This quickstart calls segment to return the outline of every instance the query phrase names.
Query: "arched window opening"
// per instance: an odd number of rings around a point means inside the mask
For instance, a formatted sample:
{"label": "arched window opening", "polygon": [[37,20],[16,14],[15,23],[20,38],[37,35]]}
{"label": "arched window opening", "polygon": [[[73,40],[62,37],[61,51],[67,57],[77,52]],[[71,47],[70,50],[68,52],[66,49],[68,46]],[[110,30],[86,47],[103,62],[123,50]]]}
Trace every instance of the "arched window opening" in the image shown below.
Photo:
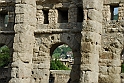
{"label": "arched window opening", "polygon": [[72,65],[74,64],[73,55],[72,49],[68,46],[68,45],[64,44],[59,46],[53,51],[51,58],[51,64],[50,69],[53,70],[66,70],[71,69]]}
{"label": "arched window opening", "polygon": [[72,71],[70,71],[72,68],[72,66],[74,63],[73,53],[71,48],[67,45],[62,43],[58,43],[54,45],[53,46],[50,50],[51,59],[50,64],[50,72],[49,83],[59,83],[59,81],[64,81],[64,83],[67,83],[70,78],[70,72]]}
{"label": "arched window opening", "polygon": [[4,45],[0,47],[0,67],[5,68],[7,67],[8,69],[8,65],[10,62],[10,52],[9,48],[5,45]]}

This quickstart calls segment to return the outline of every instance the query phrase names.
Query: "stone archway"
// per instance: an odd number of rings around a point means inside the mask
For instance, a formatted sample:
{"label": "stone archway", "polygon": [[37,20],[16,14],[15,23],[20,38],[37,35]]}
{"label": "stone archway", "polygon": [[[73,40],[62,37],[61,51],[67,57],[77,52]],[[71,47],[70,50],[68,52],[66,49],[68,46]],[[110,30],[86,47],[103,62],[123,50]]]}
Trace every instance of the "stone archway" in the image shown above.
{"label": "stone archway", "polygon": [[[33,69],[33,73],[32,77],[36,79],[35,81],[44,82],[48,82],[49,78],[49,76],[50,70],[49,72],[50,66],[50,58],[52,53],[56,47],[63,44],[67,44],[72,50],[74,55],[73,54],[74,58],[74,64],[72,68],[71,75],[70,73],[70,77],[72,80],[70,81],[74,81],[78,83],[80,78],[80,66],[81,60],[80,45],[80,41],[81,37],[80,33],[69,33],[63,32],[65,33],[55,33],[51,34],[47,33],[42,34],[40,33],[35,33],[35,45],[34,50],[33,65],[35,65],[35,67]],[[41,72],[42,70],[42,74]],[[40,72],[40,76],[39,74]],[[76,74],[76,78],[75,76]]]}
{"label": "stone archway", "polygon": [[[70,75],[70,79],[67,80],[71,82],[72,80],[72,82],[75,81],[78,83],[80,78],[80,67],[81,59],[80,48],[79,46],[78,48],[78,43],[74,43],[76,40],[73,41],[71,40],[73,43],[74,44],[71,44],[67,41],[66,42],[66,45],[69,45],[67,46],[71,47],[73,53],[74,59],[74,63],[71,70]],[[53,44],[51,48],[50,49],[50,56],[52,54],[55,49],[56,48],[61,45],[64,44],[65,44],[65,43],[59,42],[60,43]],[[67,38],[68,41],[68,39],[70,37],[70,39],[73,37],[70,36],[67,36],[64,38],[68,37]],[[76,44],[77,44],[77,45],[73,45]],[[65,34],[64,33],[64,35],[65,35]],[[67,35],[67,34],[66,33],[66,35]],[[67,44],[67,43],[68,43],[69,44]],[[75,78],[75,76],[76,76],[76,77]],[[66,79],[65,78],[65,80],[66,80]],[[56,82],[55,81],[55,83],[56,83]]]}

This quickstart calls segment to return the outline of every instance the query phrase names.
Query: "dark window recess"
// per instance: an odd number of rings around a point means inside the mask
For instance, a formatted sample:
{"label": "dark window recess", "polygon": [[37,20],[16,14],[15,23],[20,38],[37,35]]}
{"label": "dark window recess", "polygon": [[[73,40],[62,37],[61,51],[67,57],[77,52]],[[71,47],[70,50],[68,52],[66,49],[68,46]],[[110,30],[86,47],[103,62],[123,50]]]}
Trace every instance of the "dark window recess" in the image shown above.
{"label": "dark window recess", "polygon": [[44,24],[49,24],[48,16],[49,10],[43,10],[44,18]]}
{"label": "dark window recess", "polygon": [[77,17],[77,22],[83,22],[84,15],[83,12],[83,8],[79,7],[78,6]]}
{"label": "dark window recess", "polygon": [[9,15],[5,15],[4,24],[5,27],[9,26],[8,25],[9,19]]}
{"label": "dark window recess", "polygon": [[0,14],[0,27],[3,28],[8,26],[9,16],[8,14]]}
{"label": "dark window recess", "polygon": [[119,18],[118,13],[118,6],[112,6],[110,7],[111,15],[111,20],[118,20],[118,16]]}
{"label": "dark window recess", "polygon": [[67,23],[68,21],[68,9],[58,9],[58,23]]}

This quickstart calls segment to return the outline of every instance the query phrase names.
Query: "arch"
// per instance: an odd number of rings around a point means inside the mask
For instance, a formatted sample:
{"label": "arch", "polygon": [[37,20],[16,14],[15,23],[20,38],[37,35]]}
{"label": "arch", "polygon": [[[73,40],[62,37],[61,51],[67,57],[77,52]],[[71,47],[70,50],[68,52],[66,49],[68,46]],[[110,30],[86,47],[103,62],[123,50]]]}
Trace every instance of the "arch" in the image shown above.
{"label": "arch", "polygon": [[65,43],[61,42],[57,42],[59,43],[52,44],[51,48],[50,49],[50,56],[52,56],[53,51],[59,46],[64,45],[62,44],[68,45],[73,51],[73,48],[69,45]]}
{"label": "arch", "polygon": [[[52,56],[52,54],[57,47],[64,44],[69,46],[72,50],[73,54],[74,62],[71,69],[70,74],[69,78],[70,77],[68,80],[71,79],[72,79],[71,82],[76,81],[78,83],[80,78],[80,71],[81,57],[80,49],[78,45],[79,44],[75,44],[78,46],[76,46],[69,44],[61,42],[57,42],[57,43],[52,44],[50,50],[50,56]],[[76,76],[74,79],[75,74]],[[75,42],[75,40],[72,41]],[[74,71],[75,71],[75,72],[74,73]],[[68,82],[69,81],[67,81],[67,82]]]}

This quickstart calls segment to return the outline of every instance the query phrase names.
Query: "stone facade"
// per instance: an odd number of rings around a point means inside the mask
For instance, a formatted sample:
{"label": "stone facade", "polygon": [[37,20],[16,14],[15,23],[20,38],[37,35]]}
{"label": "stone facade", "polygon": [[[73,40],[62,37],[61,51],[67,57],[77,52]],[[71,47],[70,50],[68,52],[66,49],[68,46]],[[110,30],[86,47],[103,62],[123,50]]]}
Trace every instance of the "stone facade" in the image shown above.
{"label": "stone facade", "polygon": [[[49,67],[50,69],[50,59],[52,54],[56,47],[63,44],[67,44],[72,49],[74,57],[74,64],[71,70],[69,79],[69,83],[121,83],[120,72],[121,74],[121,55],[124,48],[124,36],[123,38],[124,32],[124,1],[122,0],[0,0],[0,37],[1,37],[0,41],[0,45],[6,45],[10,48],[11,52],[11,56],[12,60],[9,66],[9,73],[8,77],[11,79],[6,82],[8,83],[49,83],[50,72]],[[113,20],[113,8],[118,6],[118,20]],[[8,24],[5,23],[5,17],[8,16]]]}

